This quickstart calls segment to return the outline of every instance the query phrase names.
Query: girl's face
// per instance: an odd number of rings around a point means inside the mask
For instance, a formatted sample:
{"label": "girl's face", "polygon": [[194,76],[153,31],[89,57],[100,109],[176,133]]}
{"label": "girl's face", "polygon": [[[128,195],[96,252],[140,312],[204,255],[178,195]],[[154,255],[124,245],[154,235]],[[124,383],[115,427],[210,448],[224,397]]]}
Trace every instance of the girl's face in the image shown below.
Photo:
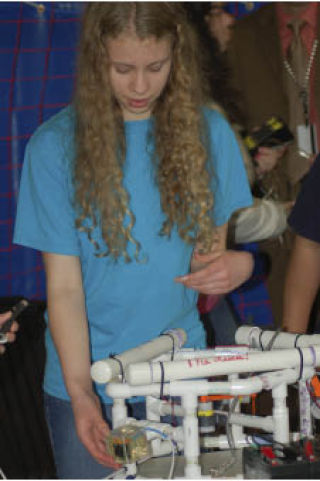
{"label": "girl's face", "polygon": [[153,37],[142,40],[134,34],[123,33],[116,38],[107,40],[107,48],[110,64],[110,69],[109,71],[111,86],[114,96],[119,104],[123,114],[124,120],[137,120],[144,119],[149,117],[157,100],[165,87],[170,73],[172,62],[172,50],[170,38],[165,37],[159,40]]}

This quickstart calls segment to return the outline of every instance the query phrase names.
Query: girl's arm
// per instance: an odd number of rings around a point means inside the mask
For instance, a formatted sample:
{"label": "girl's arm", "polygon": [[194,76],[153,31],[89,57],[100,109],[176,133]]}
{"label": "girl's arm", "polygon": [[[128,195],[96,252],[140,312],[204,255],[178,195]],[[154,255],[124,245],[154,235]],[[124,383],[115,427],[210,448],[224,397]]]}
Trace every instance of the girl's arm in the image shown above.
{"label": "girl's arm", "polygon": [[117,468],[118,466],[110,456],[106,453],[104,440],[109,431],[108,425],[102,418],[100,403],[98,397],[94,394],[90,374],[90,356],[88,328],[80,262],[78,256],[73,256],[44,253],[43,256],[46,274],[49,324],[50,331],[60,359],[66,387],[71,400],[78,436],[93,457],[102,464]]}
{"label": "girl's arm", "polygon": [[174,279],[187,287],[204,294],[224,294],[230,292],[248,279],[252,273],[253,267],[253,258],[250,253],[242,251],[226,250],[226,241],[228,224],[218,227],[219,241],[214,245],[211,253],[203,255],[199,254],[196,247],[191,262],[191,273]]}

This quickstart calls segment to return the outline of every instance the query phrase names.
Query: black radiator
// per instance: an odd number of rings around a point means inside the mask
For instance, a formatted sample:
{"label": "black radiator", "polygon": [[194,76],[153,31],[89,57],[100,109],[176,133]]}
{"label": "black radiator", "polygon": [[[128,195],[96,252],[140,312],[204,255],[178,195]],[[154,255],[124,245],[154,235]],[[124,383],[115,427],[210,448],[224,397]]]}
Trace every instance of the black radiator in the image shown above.
{"label": "black radiator", "polygon": [[[45,325],[43,316],[45,308],[45,303],[41,301],[31,301],[30,304],[18,319],[20,326],[15,343],[6,345],[6,353],[0,356],[0,467],[6,477],[10,479],[51,479],[56,477],[52,453],[44,413],[43,404],[42,383],[45,359],[44,336]],[[16,297],[12,298],[0,298],[0,313],[8,310],[22,298]]]}

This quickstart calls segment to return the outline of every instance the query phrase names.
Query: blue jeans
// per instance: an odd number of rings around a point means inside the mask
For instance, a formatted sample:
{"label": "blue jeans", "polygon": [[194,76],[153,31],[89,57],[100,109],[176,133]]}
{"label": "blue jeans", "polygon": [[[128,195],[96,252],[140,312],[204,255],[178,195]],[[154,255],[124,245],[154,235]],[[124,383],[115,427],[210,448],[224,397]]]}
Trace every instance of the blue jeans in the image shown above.
{"label": "blue jeans", "polygon": [[[45,393],[44,397],[46,416],[55,460],[57,475],[59,479],[99,479],[104,478],[110,474],[113,470],[98,463],[90,454],[78,438],[76,431],[71,403],[52,396]],[[145,404],[142,402],[132,403],[132,416],[138,419],[145,419]],[[102,405],[104,418],[111,427],[111,405]]]}
{"label": "blue jeans", "polygon": [[227,299],[223,295],[217,304],[210,312],[200,315],[207,333],[207,342],[210,347],[226,345],[231,345],[235,343],[235,332],[239,326],[239,322],[236,315]]}

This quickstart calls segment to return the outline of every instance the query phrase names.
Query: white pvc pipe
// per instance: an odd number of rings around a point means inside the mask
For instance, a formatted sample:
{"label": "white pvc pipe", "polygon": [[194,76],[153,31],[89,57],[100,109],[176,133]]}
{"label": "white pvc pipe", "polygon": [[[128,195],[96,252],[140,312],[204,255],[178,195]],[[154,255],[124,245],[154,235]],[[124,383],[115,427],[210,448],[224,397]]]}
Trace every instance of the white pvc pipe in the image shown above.
{"label": "white pvc pipe", "polygon": [[106,358],[93,363],[91,367],[91,376],[94,381],[98,383],[106,383],[117,377],[121,374],[121,364],[124,370],[128,364],[135,362],[140,362],[149,360],[173,349],[175,350],[179,349],[183,346],[187,339],[186,332],[180,328],[167,331],[162,335],[146,343],[117,355],[115,356],[120,362],[117,361],[111,358]]}
{"label": "white pvc pipe", "polygon": [[[233,440],[236,446],[238,439],[242,439],[243,435],[243,429],[242,425],[238,424],[231,423],[231,428]],[[238,374],[237,374],[231,373],[233,374],[229,374],[228,379],[232,386],[234,382],[236,385],[239,381],[238,380],[239,377]],[[239,413],[240,411],[240,405],[239,400],[238,398],[235,406],[234,413]],[[235,400],[234,398],[233,398],[234,399],[229,399],[229,410]]]}
{"label": "white pvc pipe", "polygon": [[310,394],[307,388],[305,381],[299,381],[299,401],[300,423],[300,432],[302,436],[308,437],[312,437],[313,433],[312,424],[311,409],[311,405]]}
{"label": "white pvc pipe", "polygon": [[[206,380],[200,380],[176,381],[169,383],[165,383],[163,387],[163,394],[171,396],[180,396],[184,393],[189,392],[198,395],[223,394],[240,395],[252,394],[262,390],[262,380],[257,377],[246,379],[242,379],[232,383],[228,382],[210,382]],[[113,398],[121,398],[125,399],[135,396],[159,396],[161,387],[160,384],[154,384],[139,386],[134,386],[124,383],[116,383],[112,382],[107,385],[106,391],[109,396]]]}
{"label": "white pvc pipe", "polygon": [[198,404],[197,395],[192,393],[187,393],[182,396],[182,404],[185,415],[183,419],[184,445],[185,469],[185,477],[188,479],[196,479],[201,477],[201,468],[198,461],[200,453],[200,447],[198,431],[198,427],[197,408]]}
{"label": "white pvc pipe", "polygon": [[[222,450],[226,450],[230,449],[229,443],[226,435],[220,435],[218,436],[203,436],[200,441],[202,447],[207,448],[217,448]],[[250,446],[250,443],[248,441],[248,435],[243,435],[242,439],[238,438],[235,442],[235,446],[237,449],[245,447]]]}
{"label": "white pvc pipe", "polygon": [[[180,379],[187,379],[204,378],[217,375],[223,375],[233,373],[256,372],[299,367],[301,362],[301,358],[297,349],[288,349],[286,350],[277,350],[269,352],[253,352],[241,355],[221,356],[203,359],[201,358],[176,361],[166,361],[161,363],[163,368],[163,376],[160,363],[140,363],[132,364],[126,368],[126,379],[132,385],[141,385],[161,382],[162,376],[164,381],[169,381]],[[310,347],[301,349],[303,357],[303,362],[304,366],[318,366],[320,363],[320,346]]]}
{"label": "white pvc pipe", "polygon": [[258,416],[253,416],[239,413],[235,413],[230,415],[230,423],[246,427],[252,427],[263,430],[270,433],[273,432],[273,420],[272,416],[264,416],[266,417]]}
{"label": "white pvc pipe", "polygon": [[173,406],[169,403],[149,396],[145,399],[152,399],[152,402],[149,402],[149,407],[150,417],[148,414],[146,419],[155,420],[157,415],[159,420],[161,416],[171,415],[173,411],[175,416],[181,417],[185,414],[181,405],[176,404]]}
{"label": "white pvc pipe", "polygon": [[273,405],[273,423],[274,441],[285,444],[289,444],[289,411],[286,404],[287,390],[287,384],[281,384],[272,389]]}
{"label": "white pvc pipe", "polygon": [[[211,382],[207,380],[190,380],[174,381],[163,384],[163,394],[171,396],[180,396],[184,393],[190,392],[198,395],[223,394],[228,394],[236,396],[253,394],[259,392],[263,389],[269,389],[283,383],[292,384],[298,379],[299,374],[297,369],[287,369],[287,370],[264,373],[260,375],[244,379],[239,379],[232,381]],[[133,386],[126,383],[112,382],[107,385],[106,391],[109,396],[113,398],[129,398],[135,396],[160,396],[161,385],[156,383],[147,385]],[[306,368],[303,372],[307,379],[312,377],[314,370],[311,368]]]}
{"label": "white pvc pipe", "polygon": [[268,330],[264,331],[257,326],[241,326],[236,330],[235,339],[237,344],[245,344],[260,349],[266,349],[274,336],[276,336],[272,345],[272,349],[288,349],[298,347],[304,347],[320,345],[320,334],[306,335],[300,335],[284,332],[279,332]]}
{"label": "white pvc pipe", "polygon": [[[229,346],[217,347],[213,349],[207,349],[203,350],[197,349],[187,349],[187,348],[177,351],[174,357],[174,360],[190,359],[199,358],[209,358],[217,356],[228,356],[232,355],[245,354],[249,352],[249,346],[240,346],[234,345],[236,346]],[[166,360],[170,360],[166,353]],[[157,361],[164,359],[154,359],[152,360]]]}
{"label": "white pvc pipe", "polygon": [[128,410],[126,405],[124,399],[119,398],[113,400],[112,411],[112,425],[113,429],[114,429],[124,424],[126,424],[126,422],[128,415]]}

